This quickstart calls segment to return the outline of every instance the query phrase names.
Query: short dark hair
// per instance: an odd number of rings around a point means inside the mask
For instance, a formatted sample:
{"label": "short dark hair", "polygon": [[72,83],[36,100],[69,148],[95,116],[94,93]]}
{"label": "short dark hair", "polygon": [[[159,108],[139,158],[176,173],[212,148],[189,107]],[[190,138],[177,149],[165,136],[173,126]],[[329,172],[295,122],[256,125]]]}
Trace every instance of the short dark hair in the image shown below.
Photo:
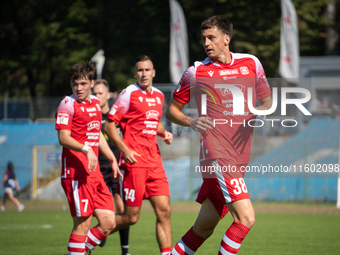
{"label": "short dark hair", "polygon": [[135,60],[135,64],[138,62],[150,60],[152,62],[153,62],[151,58],[152,57],[150,57],[146,55],[142,55],[138,56]]}
{"label": "short dark hair", "polygon": [[99,84],[104,84],[108,91],[110,91],[109,85],[107,81],[108,80],[103,79],[99,79],[94,82],[94,87]]}
{"label": "short dark hair", "polygon": [[87,78],[90,80],[94,80],[95,74],[96,73],[95,68],[93,65],[88,62],[84,63],[78,63],[72,66],[69,72],[69,76],[71,81],[74,81],[83,78]]}
{"label": "short dark hair", "polygon": [[215,26],[217,27],[217,29],[221,31],[221,32],[230,36],[231,39],[232,35],[233,29],[233,24],[228,20],[223,17],[224,16],[218,15],[214,15],[202,22],[201,26],[201,30],[209,29]]}

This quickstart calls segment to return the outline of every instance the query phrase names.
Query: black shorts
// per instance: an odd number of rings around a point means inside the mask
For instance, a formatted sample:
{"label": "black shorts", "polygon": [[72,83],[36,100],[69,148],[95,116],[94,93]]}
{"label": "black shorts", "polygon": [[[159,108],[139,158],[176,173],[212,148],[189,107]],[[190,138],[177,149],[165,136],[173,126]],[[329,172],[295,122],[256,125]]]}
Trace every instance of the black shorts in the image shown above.
{"label": "black shorts", "polygon": [[105,165],[100,165],[100,171],[102,172],[104,179],[104,180],[106,184],[110,190],[113,196],[117,191],[117,179],[113,179],[112,176],[112,174],[113,172],[110,164],[103,164]]}

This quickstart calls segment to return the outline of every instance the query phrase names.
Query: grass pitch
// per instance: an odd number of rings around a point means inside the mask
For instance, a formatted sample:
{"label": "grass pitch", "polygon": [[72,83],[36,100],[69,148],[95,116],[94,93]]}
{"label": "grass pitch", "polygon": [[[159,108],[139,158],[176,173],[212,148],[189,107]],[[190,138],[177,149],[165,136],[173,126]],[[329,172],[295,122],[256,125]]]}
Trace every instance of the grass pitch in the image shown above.
{"label": "grass pitch", "polygon": [[[334,210],[335,205],[323,205],[275,204],[258,204],[260,208],[256,214],[256,223],[241,246],[239,255],[251,254],[258,255],[284,255],[297,254],[322,255],[340,254],[340,210]],[[17,212],[11,204],[6,211],[0,213],[0,254],[13,255],[31,255],[35,254],[58,255],[67,253],[67,244],[72,225],[72,220],[68,211],[62,211],[62,202],[26,202],[26,209],[21,213]],[[130,247],[129,252],[134,255],[159,254],[155,236],[155,216],[147,203],[143,210],[138,223],[130,228]],[[175,244],[181,237],[193,224],[198,212],[196,203],[190,202],[174,202],[173,207],[172,220],[173,243]],[[227,215],[219,224],[214,233],[202,246],[196,254],[209,255],[217,255],[221,239],[227,228],[232,222],[231,216]],[[97,255],[120,255],[119,233],[108,236],[106,244],[103,248],[97,247],[92,254]],[[284,208],[295,208],[295,214],[293,209],[285,212]],[[254,203],[255,211],[257,211],[257,204]],[[94,219],[93,225],[97,224]],[[315,207],[320,209],[315,211]]]}

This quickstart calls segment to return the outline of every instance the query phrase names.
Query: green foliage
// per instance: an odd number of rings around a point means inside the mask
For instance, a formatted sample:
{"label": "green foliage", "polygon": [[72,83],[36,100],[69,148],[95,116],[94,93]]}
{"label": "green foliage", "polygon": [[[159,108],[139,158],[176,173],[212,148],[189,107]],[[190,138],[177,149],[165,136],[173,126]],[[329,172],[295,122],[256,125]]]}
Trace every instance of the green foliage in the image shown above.
{"label": "green foliage", "polygon": [[[0,2],[0,95],[19,96],[60,96],[71,93],[68,78],[68,70],[74,63],[88,61],[101,47],[105,52],[106,61],[102,77],[110,82],[112,90],[120,90],[135,81],[132,74],[135,56],[146,54],[153,58],[156,70],[155,83],[169,83],[169,59],[170,13],[168,1],[148,0],[120,1],[99,1],[79,0],[74,1],[60,0],[29,0],[25,1],[14,0]],[[199,40],[201,22],[210,16],[218,14],[223,15],[234,23],[234,32],[230,51],[254,54],[260,59],[264,66],[268,77],[275,77],[279,59],[280,37],[281,1],[221,0],[177,0],[183,7],[187,23],[190,55],[190,63],[206,57]],[[300,36],[300,56],[324,55],[325,51],[326,25],[325,10],[328,0],[293,0],[298,15]],[[334,0],[339,14],[339,0]],[[339,29],[339,17],[334,25]]]}

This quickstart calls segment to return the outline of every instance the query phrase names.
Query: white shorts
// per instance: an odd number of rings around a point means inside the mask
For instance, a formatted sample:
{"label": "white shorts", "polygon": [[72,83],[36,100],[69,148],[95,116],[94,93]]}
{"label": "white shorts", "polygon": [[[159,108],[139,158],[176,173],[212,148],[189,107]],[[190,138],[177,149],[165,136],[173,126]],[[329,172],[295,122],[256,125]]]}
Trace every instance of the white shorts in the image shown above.
{"label": "white shorts", "polygon": [[13,193],[13,189],[11,187],[7,187],[3,190],[5,190],[5,193]]}

